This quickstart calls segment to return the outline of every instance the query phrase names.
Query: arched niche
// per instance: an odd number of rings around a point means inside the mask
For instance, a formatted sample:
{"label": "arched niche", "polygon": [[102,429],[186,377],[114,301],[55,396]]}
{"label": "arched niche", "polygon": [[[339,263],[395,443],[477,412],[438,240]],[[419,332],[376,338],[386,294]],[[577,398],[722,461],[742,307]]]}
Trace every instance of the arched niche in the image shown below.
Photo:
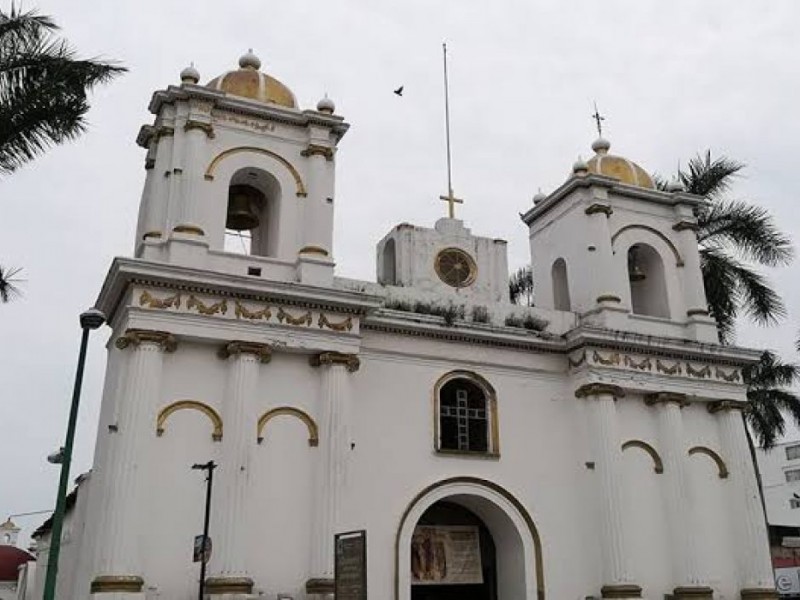
{"label": "arched niche", "polygon": [[693,456],[698,454],[706,456],[712,460],[716,467],[718,476],[721,479],[725,479],[728,477],[729,473],[728,469],[723,459],[716,451],[704,446],[696,446],[688,449],[688,455]]}
{"label": "arched niche", "polygon": [[289,416],[300,420],[306,427],[308,431],[308,440],[309,446],[314,447],[318,446],[319,440],[318,426],[311,416],[302,410],[294,407],[284,406],[274,408],[266,412],[258,419],[257,426],[257,442],[261,445],[265,436],[265,429],[268,423],[273,419],[280,416]]}
{"label": "arched niche", "polygon": [[384,285],[397,285],[397,267],[396,246],[395,239],[391,238],[384,244],[381,255],[381,266],[380,282]]}
{"label": "arched niche", "polygon": [[156,424],[156,434],[160,437],[164,434],[167,421],[173,413],[184,410],[192,410],[197,411],[203,414],[208,418],[212,425],[212,439],[215,441],[221,441],[223,433],[223,424],[222,419],[215,409],[205,403],[193,400],[179,400],[168,405],[161,409],[158,414]]}
{"label": "arched niche", "polygon": [[533,520],[523,504],[504,488],[490,481],[472,477],[457,477],[433,483],[413,498],[402,515],[395,542],[395,600],[411,600],[411,547],[414,531],[421,518],[430,507],[442,501],[459,505],[473,513],[486,525],[494,541],[497,563],[498,598],[512,598],[545,600],[544,572],[541,541]]}
{"label": "arched niche", "polygon": [[553,295],[553,306],[555,310],[567,311],[571,311],[571,303],[567,267],[566,261],[562,258],[558,258],[553,264],[551,268],[551,275]]}
{"label": "arched niche", "polygon": [[670,318],[670,310],[668,292],[664,262],[659,252],[649,244],[643,243],[635,243],[627,249],[627,260],[628,278],[630,287],[631,307],[634,314],[664,318]]}
{"label": "arched niche", "polygon": [[643,451],[649,455],[653,462],[653,469],[656,474],[662,474],[664,471],[663,462],[659,454],[653,446],[641,440],[629,440],[622,444],[621,449],[624,451],[633,448],[637,448]]}

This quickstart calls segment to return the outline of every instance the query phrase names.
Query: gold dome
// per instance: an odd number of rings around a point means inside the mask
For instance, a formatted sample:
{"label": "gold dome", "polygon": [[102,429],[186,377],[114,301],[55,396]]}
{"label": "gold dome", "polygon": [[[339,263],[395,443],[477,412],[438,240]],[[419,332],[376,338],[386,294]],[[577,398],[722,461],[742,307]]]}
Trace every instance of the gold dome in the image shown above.
{"label": "gold dome", "polygon": [[652,178],[644,169],[635,163],[623,157],[607,154],[611,143],[601,138],[593,143],[592,148],[596,154],[587,163],[589,172],[614,178],[625,184],[651,189],[655,188]]}
{"label": "gold dome", "polygon": [[297,108],[296,98],[290,89],[278,80],[266,74],[259,71],[261,62],[251,51],[240,58],[239,63],[240,68],[234,71],[230,71],[211,80],[206,87],[224,92],[228,94],[291,108]]}

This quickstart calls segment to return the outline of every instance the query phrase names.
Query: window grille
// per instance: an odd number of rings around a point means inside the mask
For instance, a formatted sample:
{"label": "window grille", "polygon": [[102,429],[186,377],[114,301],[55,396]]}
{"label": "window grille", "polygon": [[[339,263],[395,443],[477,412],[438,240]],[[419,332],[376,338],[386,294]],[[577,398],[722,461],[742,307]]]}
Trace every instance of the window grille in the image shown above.
{"label": "window grille", "polygon": [[785,448],[787,460],[793,460],[800,459],[800,444],[789,446]]}
{"label": "window grille", "polygon": [[800,469],[793,469],[785,471],[785,477],[787,482],[793,482],[800,481]]}
{"label": "window grille", "polygon": [[439,399],[440,449],[474,452],[489,452],[489,418],[488,401],[482,389],[467,379],[455,379],[446,383],[441,389]]}

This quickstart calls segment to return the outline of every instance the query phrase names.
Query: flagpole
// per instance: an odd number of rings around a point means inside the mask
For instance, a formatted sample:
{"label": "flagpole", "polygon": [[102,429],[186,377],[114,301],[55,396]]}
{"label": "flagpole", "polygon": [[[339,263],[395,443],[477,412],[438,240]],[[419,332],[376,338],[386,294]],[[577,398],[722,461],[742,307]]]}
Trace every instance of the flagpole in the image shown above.
{"label": "flagpole", "polygon": [[[449,89],[447,63],[447,48],[445,42],[443,46],[444,86],[445,108],[446,134],[447,177],[448,179],[448,193],[449,197],[453,197],[452,179],[451,172],[451,153],[450,130],[449,97]],[[453,218],[453,206],[451,203],[450,208],[451,213],[449,218]]]}

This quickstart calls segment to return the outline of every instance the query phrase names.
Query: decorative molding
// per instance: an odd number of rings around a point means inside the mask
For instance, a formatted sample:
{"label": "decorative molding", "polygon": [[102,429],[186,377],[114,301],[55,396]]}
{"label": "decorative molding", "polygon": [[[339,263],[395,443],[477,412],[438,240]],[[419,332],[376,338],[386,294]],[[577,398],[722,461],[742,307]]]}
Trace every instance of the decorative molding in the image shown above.
{"label": "decorative molding", "polygon": [[234,312],[237,319],[243,318],[250,320],[257,320],[262,319],[267,320],[271,319],[272,315],[270,308],[266,306],[262,309],[252,311],[248,309],[237,300],[234,300]]}
{"label": "decorative molding", "polygon": [[691,376],[697,378],[711,378],[712,372],[710,366],[707,365],[700,369],[695,369],[692,364],[687,362],[686,365],[686,373]]}
{"label": "decorative molding", "polygon": [[295,417],[302,421],[306,425],[308,432],[308,444],[312,447],[317,447],[319,443],[319,439],[318,426],[312,417],[302,410],[298,408],[286,406],[271,409],[265,413],[258,419],[257,426],[257,443],[261,444],[264,439],[263,431],[269,421],[276,417],[285,415]]}
{"label": "decorative molding", "polygon": [[188,132],[194,130],[199,130],[205,133],[208,139],[214,139],[215,137],[213,126],[209,123],[204,122],[190,119],[191,120],[187,120],[184,126],[184,132]]}
{"label": "decorative molding", "polygon": [[122,351],[130,346],[137,347],[142,343],[155,343],[159,345],[164,352],[174,352],[177,347],[177,342],[174,336],[170,332],[130,328],[115,341],[115,346]]}
{"label": "decorative molding", "polygon": [[623,398],[625,394],[624,390],[619,386],[599,382],[581,385],[575,392],[575,398],[583,398],[602,395],[612,395],[614,399]]}
{"label": "decorative molding", "polygon": [[327,250],[319,246],[308,245],[310,246],[305,246],[301,248],[298,252],[298,254],[314,254],[327,257],[329,254]]}
{"label": "decorative molding", "polygon": [[685,394],[670,392],[658,392],[644,395],[644,400],[646,405],[651,406],[659,404],[664,404],[675,403],[681,408],[689,405],[690,403]]}
{"label": "decorative molding", "polygon": [[709,316],[710,312],[706,309],[699,308],[695,308],[693,309],[689,309],[687,312],[687,317],[702,316]]}
{"label": "decorative molding", "polygon": [[221,441],[223,434],[223,421],[219,414],[210,406],[202,402],[193,400],[180,400],[170,404],[159,411],[156,423],[156,436],[161,437],[165,430],[165,425],[168,418],[174,413],[181,410],[196,410],[206,415],[213,425],[212,439],[215,441]]}
{"label": "decorative molding", "polygon": [[585,209],[585,215],[600,214],[605,214],[608,218],[614,213],[613,209],[610,205],[599,203],[593,203]]}
{"label": "decorative molding", "polygon": [[602,294],[596,298],[596,303],[611,302],[617,303],[621,303],[622,301],[620,297],[612,294]]}
{"label": "decorative molding", "polygon": [[731,410],[737,410],[744,411],[748,409],[749,403],[745,401],[735,400],[730,399],[728,400],[719,400],[708,403],[707,407],[708,413],[714,414]]}
{"label": "decorative molding", "polygon": [[254,130],[261,132],[268,132],[275,131],[276,127],[275,123],[260,119],[239,117],[239,116],[220,111],[212,111],[212,117],[217,121],[226,121]]}
{"label": "decorative molding", "polygon": [[261,363],[266,364],[271,361],[271,347],[265,344],[242,341],[231,341],[222,346],[218,351],[218,357],[224,360],[235,355],[250,354],[256,356]]}
{"label": "decorative molding", "polygon": [[99,593],[140,593],[144,584],[143,578],[135,575],[102,575],[94,578],[90,585],[90,591],[92,594]]}
{"label": "decorative molding", "polygon": [[330,329],[338,332],[351,331],[353,327],[353,321],[352,316],[348,316],[343,320],[337,323],[335,322],[331,322],[327,317],[325,313],[320,313],[318,320],[318,324],[319,328],[323,328],[327,327]]}
{"label": "decorative molding", "polygon": [[729,473],[727,466],[720,455],[710,448],[703,446],[696,446],[688,449],[688,455],[692,456],[696,454],[702,454],[712,458],[718,469],[718,475],[720,479],[724,479],[728,477]]}
{"label": "decorative molding", "polygon": [[625,599],[632,598],[641,599],[642,588],[635,584],[616,584],[612,585],[604,585],[601,589],[601,598]]}
{"label": "decorative molding", "polygon": [[218,313],[226,314],[228,309],[226,300],[224,299],[213,304],[207,305],[198,299],[194,295],[190,295],[186,305],[188,309],[196,308],[199,314],[208,315],[214,315]]}
{"label": "decorative molding", "polygon": [[335,580],[331,578],[313,578],[306,581],[305,588],[306,594],[327,595],[331,595],[335,593]]}
{"label": "decorative molding", "polygon": [[667,366],[666,362],[662,362],[659,358],[656,361],[656,369],[657,371],[666,375],[682,375],[681,362],[676,362],[671,366]]}
{"label": "decorative molding", "polygon": [[573,359],[572,355],[568,355],[568,363],[571,368],[577,368],[586,363],[586,350],[582,351],[577,359]]}
{"label": "decorative molding", "polygon": [[335,352],[324,352],[317,354],[311,355],[309,359],[309,364],[314,367],[321,366],[342,365],[346,367],[349,372],[356,372],[360,367],[360,358],[355,354],[347,354]]}
{"label": "decorative molding", "polygon": [[290,325],[305,325],[310,326],[312,323],[312,314],[310,310],[299,316],[293,316],[281,307],[279,307],[277,314],[278,321],[282,323],[285,321]]}
{"label": "decorative molding", "polygon": [[621,361],[621,357],[620,353],[616,352],[606,357],[603,356],[595,350],[592,355],[593,362],[604,366],[619,366]]}
{"label": "decorative molding", "polygon": [[311,143],[307,148],[301,151],[301,156],[305,157],[309,157],[317,155],[322,156],[328,161],[333,161],[334,155],[334,149],[326,146]]}
{"label": "decorative molding", "polygon": [[641,440],[629,440],[622,444],[621,449],[624,451],[630,448],[638,448],[643,450],[652,458],[654,465],[654,472],[657,474],[662,474],[664,470],[663,462],[659,454],[653,446]]}
{"label": "decorative molding", "polygon": [[699,227],[698,223],[695,221],[685,220],[681,220],[673,225],[673,230],[678,232],[686,230],[698,231]]}
{"label": "decorative molding", "polygon": [[536,600],[545,600],[545,573],[543,560],[541,539],[538,530],[525,505],[506,489],[498,484],[491,481],[469,476],[458,476],[436,482],[428,486],[415,495],[407,505],[401,517],[395,538],[394,600],[400,600],[400,569],[407,570],[409,565],[400,565],[400,543],[402,534],[409,516],[414,507],[427,496],[438,489],[446,486],[463,484],[483,488],[502,496],[517,512],[524,522],[533,540],[533,569],[535,574],[536,588]]}
{"label": "decorative molding", "polygon": [[163,298],[158,298],[149,293],[147,290],[143,290],[139,298],[139,305],[142,306],[147,305],[147,307],[157,309],[180,308],[181,304],[181,296],[180,292],[177,292],[171,296]]}
{"label": "decorative molding", "polygon": [[714,596],[712,588],[705,586],[680,586],[673,589],[673,595],[675,600],[713,600]]}
{"label": "decorative molding", "polygon": [[252,593],[254,583],[252,579],[248,577],[227,577],[222,576],[218,577],[208,577],[205,582],[205,590],[210,595],[236,594],[249,595]]}
{"label": "decorative molding", "polygon": [[285,167],[291,173],[296,185],[296,196],[301,197],[307,196],[306,188],[298,171],[288,160],[276,153],[263,148],[248,146],[243,146],[226,150],[217,155],[209,164],[204,174],[204,178],[209,181],[214,180],[214,172],[218,165],[226,158],[239,153],[251,153],[265,155],[275,159]]}
{"label": "decorative molding", "polygon": [[740,382],[741,380],[740,372],[735,369],[730,372],[731,373],[727,373],[722,369],[718,367],[715,370],[715,376],[718,378],[730,383],[733,382]]}
{"label": "decorative molding", "polygon": [[652,362],[650,358],[645,357],[641,361],[637,362],[628,355],[626,354],[624,357],[624,364],[628,367],[643,371],[650,371],[652,368]]}
{"label": "decorative molding", "polygon": [[177,225],[171,230],[176,233],[182,233],[192,235],[205,236],[204,230],[198,226],[182,224],[183,225]]}
{"label": "decorative molding", "polygon": [[634,229],[641,229],[650,232],[665,242],[672,252],[675,258],[677,267],[684,267],[684,261],[674,244],[663,233],[652,227],[646,225],[636,224],[631,224],[623,227],[613,234],[611,239],[612,245],[620,235],[626,231]]}

